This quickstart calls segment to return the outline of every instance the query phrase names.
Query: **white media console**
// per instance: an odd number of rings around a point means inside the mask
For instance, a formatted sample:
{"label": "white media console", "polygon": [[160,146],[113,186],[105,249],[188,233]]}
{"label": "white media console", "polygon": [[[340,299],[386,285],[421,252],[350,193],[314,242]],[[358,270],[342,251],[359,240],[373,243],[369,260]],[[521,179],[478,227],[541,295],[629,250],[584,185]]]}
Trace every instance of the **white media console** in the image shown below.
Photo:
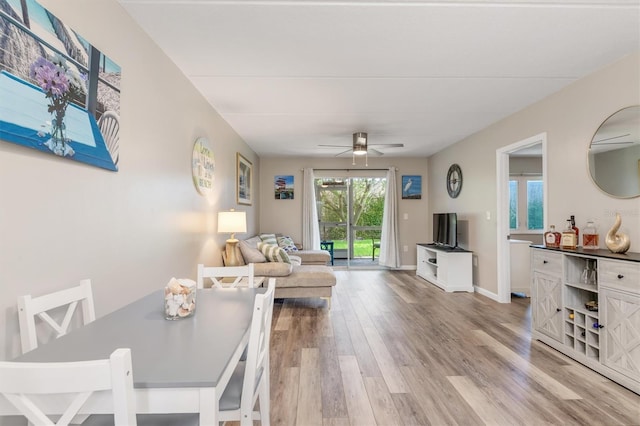
{"label": "white media console", "polygon": [[426,280],[448,292],[463,291],[470,292],[474,292],[472,280],[472,252],[458,248],[453,249],[431,244],[417,244],[417,267],[416,274]]}

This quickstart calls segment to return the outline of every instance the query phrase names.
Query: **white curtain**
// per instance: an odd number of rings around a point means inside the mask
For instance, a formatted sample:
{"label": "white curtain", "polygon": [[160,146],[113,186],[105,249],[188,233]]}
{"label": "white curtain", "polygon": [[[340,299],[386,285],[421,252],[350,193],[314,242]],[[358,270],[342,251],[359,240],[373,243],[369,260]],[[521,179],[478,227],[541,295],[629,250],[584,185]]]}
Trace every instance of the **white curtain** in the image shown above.
{"label": "white curtain", "polygon": [[316,203],[315,188],[314,182],[315,180],[313,169],[309,168],[304,168],[304,181],[303,204],[303,225],[302,244],[304,249],[309,250],[320,250],[320,236],[318,219]]}
{"label": "white curtain", "polygon": [[399,268],[401,264],[400,248],[398,239],[399,231],[398,224],[397,199],[396,168],[392,167],[387,171],[386,188],[382,226],[380,250],[379,261],[379,265],[394,268]]}

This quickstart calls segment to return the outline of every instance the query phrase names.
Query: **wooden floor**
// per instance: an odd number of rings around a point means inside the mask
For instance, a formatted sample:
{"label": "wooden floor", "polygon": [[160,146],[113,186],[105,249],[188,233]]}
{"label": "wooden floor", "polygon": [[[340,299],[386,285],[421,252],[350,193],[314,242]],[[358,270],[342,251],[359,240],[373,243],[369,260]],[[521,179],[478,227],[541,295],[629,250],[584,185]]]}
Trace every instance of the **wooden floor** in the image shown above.
{"label": "wooden floor", "polygon": [[338,280],[330,311],[322,299],[299,299],[275,300],[271,346],[271,424],[276,425],[470,425],[640,425],[640,397],[537,341],[531,341],[529,299],[517,299],[511,304],[499,304],[481,295],[465,293],[447,293],[415,276],[415,271],[337,271]]}

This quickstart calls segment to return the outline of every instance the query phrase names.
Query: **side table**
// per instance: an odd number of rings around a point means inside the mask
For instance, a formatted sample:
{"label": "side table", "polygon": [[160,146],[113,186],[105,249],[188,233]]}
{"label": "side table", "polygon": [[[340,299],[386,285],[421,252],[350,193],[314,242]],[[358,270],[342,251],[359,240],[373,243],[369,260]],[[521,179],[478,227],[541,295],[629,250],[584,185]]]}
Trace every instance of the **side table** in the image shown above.
{"label": "side table", "polygon": [[334,242],[332,241],[321,241],[320,244],[321,249],[329,251],[331,264],[333,267],[334,263]]}

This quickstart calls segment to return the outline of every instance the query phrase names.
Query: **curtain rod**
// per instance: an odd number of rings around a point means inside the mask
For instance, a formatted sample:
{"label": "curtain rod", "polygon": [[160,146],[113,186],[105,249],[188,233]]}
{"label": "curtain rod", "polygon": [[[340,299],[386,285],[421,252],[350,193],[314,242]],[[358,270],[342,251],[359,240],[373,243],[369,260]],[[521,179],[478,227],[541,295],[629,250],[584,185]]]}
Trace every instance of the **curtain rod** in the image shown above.
{"label": "curtain rod", "polygon": [[[355,171],[389,171],[389,168],[379,169],[381,168],[373,168],[355,169],[335,168],[312,168],[312,170],[317,171],[348,171],[346,172]],[[301,169],[302,172],[305,169]]]}

